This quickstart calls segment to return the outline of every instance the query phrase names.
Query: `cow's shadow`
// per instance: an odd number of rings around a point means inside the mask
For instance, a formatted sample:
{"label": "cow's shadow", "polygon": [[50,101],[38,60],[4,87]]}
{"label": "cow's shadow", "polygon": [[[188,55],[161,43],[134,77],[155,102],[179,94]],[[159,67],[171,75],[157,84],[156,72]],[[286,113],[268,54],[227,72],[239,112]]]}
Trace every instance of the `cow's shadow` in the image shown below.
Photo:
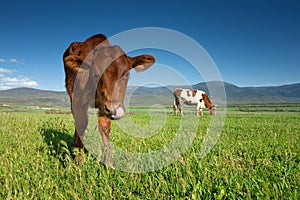
{"label": "cow's shadow", "polygon": [[73,140],[73,136],[65,132],[58,130],[57,130],[50,128],[41,128],[40,132],[42,136],[44,141],[47,145],[48,148],[44,149],[45,148],[39,149],[42,151],[46,151],[47,154],[57,158],[62,161],[64,161],[67,157],[72,158]]}

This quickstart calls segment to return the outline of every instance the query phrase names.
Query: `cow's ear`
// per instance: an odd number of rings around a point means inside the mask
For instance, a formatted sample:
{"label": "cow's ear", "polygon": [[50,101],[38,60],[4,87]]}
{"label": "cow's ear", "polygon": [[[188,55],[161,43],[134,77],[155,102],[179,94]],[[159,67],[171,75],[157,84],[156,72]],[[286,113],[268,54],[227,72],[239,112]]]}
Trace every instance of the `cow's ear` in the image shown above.
{"label": "cow's ear", "polygon": [[133,59],[133,63],[132,66],[136,71],[141,72],[145,71],[147,69],[152,65],[155,63],[155,57],[154,57],[151,55],[146,54],[132,58]]}
{"label": "cow's ear", "polygon": [[90,64],[89,59],[81,60],[83,59],[78,56],[74,55],[71,55],[64,58],[64,64],[65,70],[74,75],[75,75],[77,80],[79,80],[79,85],[80,89],[84,89],[87,83],[89,78],[90,72],[91,66],[90,68],[91,62]]}

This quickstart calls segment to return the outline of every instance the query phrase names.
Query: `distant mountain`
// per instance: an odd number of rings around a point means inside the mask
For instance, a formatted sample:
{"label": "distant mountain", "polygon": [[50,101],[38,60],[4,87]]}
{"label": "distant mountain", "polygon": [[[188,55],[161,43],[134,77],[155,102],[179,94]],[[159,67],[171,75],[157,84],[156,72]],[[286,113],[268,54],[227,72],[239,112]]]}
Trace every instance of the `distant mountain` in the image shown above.
{"label": "distant mountain", "polygon": [[55,98],[64,97],[66,96],[66,92],[62,92],[45,90],[41,90],[32,88],[28,88],[24,87],[25,88],[17,88],[1,91],[0,92],[0,97],[4,97],[27,98],[35,97],[33,98]]}
{"label": "distant mountain", "polygon": [[[290,102],[300,102],[300,83],[279,86],[257,87],[239,87],[235,85],[228,83],[224,83],[226,94],[228,104],[229,103],[267,103]],[[213,82],[207,83],[213,85],[218,83]],[[201,86],[206,89],[204,85],[202,82]],[[199,84],[195,87],[196,89]]]}
{"label": "distant mountain", "polygon": [[[133,96],[137,95],[152,96],[157,96],[161,99],[161,95],[165,96],[170,99],[168,102],[171,103],[173,102],[172,91],[176,88],[191,88],[206,91],[209,95],[210,91],[208,88],[212,89],[219,88],[223,85],[226,93],[226,97],[227,103],[268,103],[291,102],[300,102],[300,83],[279,86],[257,87],[239,87],[230,83],[213,81],[214,82],[201,83],[190,86],[169,86],[152,88],[142,87],[129,87],[128,90]],[[162,102],[166,102],[166,100]]]}
{"label": "distant mountain", "polygon": [[[205,91],[209,94],[209,87],[212,91],[216,88],[220,88],[220,84],[224,86],[226,93],[227,103],[268,103],[291,102],[300,103],[300,83],[279,86],[257,87],[241,87],[225,82],[209,82],[205,83],[201,83],[190,86],[177,86],[173,85],[162,87],[152,87],[154,88],[147,87],[127,86],[127,94],[125,98],[125,105],[131,105],[150,106],[155,104],[168,105],[172,105],[173,101],[173,97],[172,93],[175,88],[190,88],[199,89]],[[17,88],[8,90],[0,91],[0,106],[5,104],[6,105],[17,106],[24,105],[29,106],[52,107],[69,107],[70,105],[69,98],[66,92],[49,91],[30,88]],[[212,99],[213,103],[214,99]]]}
{"label": "distant mountain", "polygon": [[253,89],[258,91],[264,93],[277,97],[282,98],[287,98],[294,99],[292,98],[298,99],[300,96],[300,83],[296,83],[298,84],[283,85],[281,86],[263,87],[248,87],[249,89]]}
{"label": "distant mountain", "polygon": [[19,106],[33,106],[54,107],[67,107],[70,105],[69,100],[69,98],[66,92],[50,91],[46,90],[42,90],[30,88],[14,88],[16,89],[12,89],[1,91],[0,92],[0,105],[6,104],[4,105]]}

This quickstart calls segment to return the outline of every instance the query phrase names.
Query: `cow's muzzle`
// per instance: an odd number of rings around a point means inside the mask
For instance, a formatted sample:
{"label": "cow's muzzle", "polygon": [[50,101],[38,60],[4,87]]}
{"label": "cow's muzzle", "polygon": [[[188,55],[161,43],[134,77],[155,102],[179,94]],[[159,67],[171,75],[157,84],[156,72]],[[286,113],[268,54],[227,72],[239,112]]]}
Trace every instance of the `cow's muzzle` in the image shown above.
{"label": "cow's muzzle", "polygon": [[104,111],[106,116],[111,119],[116,120],[117,120],[123,117],[125,114],[124,108],[122,103],[105,103],[104,106]]}
{"label": "cow's muzzle", "polygon": [[216,115],[216,106],[214,104],[213,106],[209,108],[210,114],[212,115]]}

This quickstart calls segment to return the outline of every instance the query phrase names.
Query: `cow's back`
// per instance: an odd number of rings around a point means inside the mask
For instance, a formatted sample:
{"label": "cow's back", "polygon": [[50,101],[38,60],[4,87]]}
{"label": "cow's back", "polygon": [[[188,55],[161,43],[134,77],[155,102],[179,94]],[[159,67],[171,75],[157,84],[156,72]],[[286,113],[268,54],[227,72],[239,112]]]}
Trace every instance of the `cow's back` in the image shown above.
{"label": "cow's back", "polygon": [[101,46],[110,46],[110,44],[105,35],[101,34],[97,34],[87,39],[83,42],[72,42],[66,50],[63,55],[63,59],[64,58],[70,55],[75,55],[79,56],[84,59],[91,51],[101,43],[102,43]]}
{"label": "cow's back", "polygon": [[[83,61],[89,54],[91,52],[99,45],[101,44],[101,48],[103,46],[110,46],[110,44],[105,35],[101,34],[97,34],[87,39],[83,42],[72,42],[69,46],[65,51],[63,55],[63,59],[68,58],[66,57],[74,55],[76,56],[81,60]],[[64,65],[65,73],[66,76],[65,81],[66,88],[69,95],[72,96],[74,83],[76,79],[77,73],[78,70],[75,70],[69,66]],[[77,67],[76,65],[76,68],[80,69],[80,64],[79,62]]]}
{"label": "cow's back", "polygon": [[[178,92],[175,93],[177,94],[178,98],[181,98],[184,103],[190,105],[192,105],[197,104],[200,99],[202,99],[202,95],[203,91],[198,90],[184,89],[179,89],[180,93],[178,91],[179,90],[174,90]],[[178,94],[179,94],[180,94],[179,97]]]}

